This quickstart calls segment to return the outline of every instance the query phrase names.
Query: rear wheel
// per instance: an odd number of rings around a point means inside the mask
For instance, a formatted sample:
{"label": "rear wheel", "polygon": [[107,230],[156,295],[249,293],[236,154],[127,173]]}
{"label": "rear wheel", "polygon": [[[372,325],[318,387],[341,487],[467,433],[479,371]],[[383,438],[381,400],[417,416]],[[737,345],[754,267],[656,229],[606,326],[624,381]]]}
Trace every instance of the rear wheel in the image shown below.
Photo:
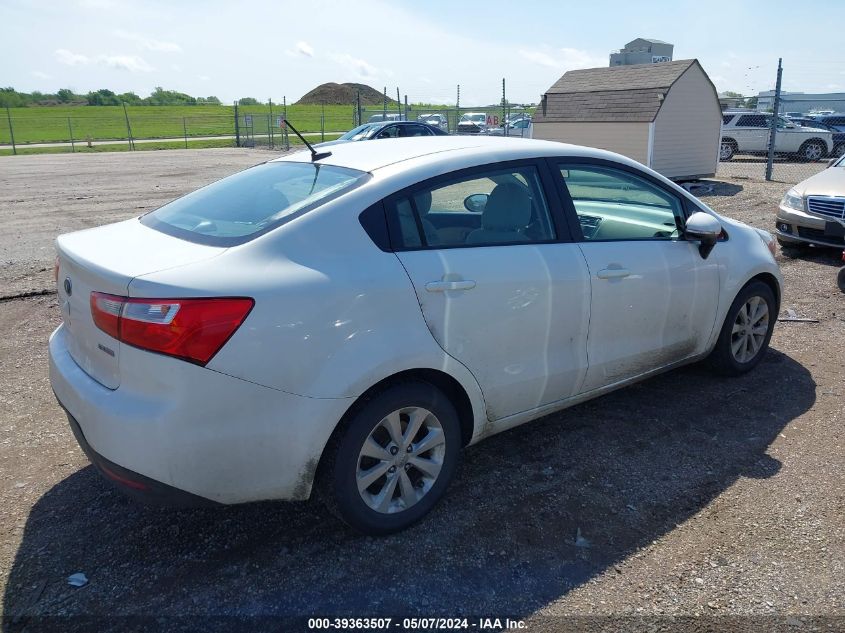
{"label": "rear wheel", "polygon": [[839,288],[841,292],[845,293],[845,267],[842,267],[839,271],[837,277],[837,283]]}
{"label": "rear wheel", "polygon": [[825,145],[818,141],[811,140],[803,143],[799,149],[798,155],[801,160],[808,161],[816,161],[821,159],[825,156],[826,150]]}
{"label": "rear wheel", "polygon": [[770,287],[761,281],[752,281],[743,288],[733,302],[728,312],[717,342],[709,358],[710,364],[720,373],[727,375],[740,375],[751,370],[762,360],[769,343],[777,316],[776,300]]}
{"label": "rear wheel", "polygon": [[321,494],[331,510],[353,528],[363,533],[376,535],[392,533],[407,528],[428,513],[443,495],[457,467],[461,445],[460,423],[454,406],[442,392],[428,383],[415,381],[392,385],[374,397],[353,413],[329,444],[321,469],[319,485]]}
{"label": "rear wheel", "polygon": [[845,155],[845,143],[840,143],[834,147],[832,155],[835,157],[841,157],[844,153]]}

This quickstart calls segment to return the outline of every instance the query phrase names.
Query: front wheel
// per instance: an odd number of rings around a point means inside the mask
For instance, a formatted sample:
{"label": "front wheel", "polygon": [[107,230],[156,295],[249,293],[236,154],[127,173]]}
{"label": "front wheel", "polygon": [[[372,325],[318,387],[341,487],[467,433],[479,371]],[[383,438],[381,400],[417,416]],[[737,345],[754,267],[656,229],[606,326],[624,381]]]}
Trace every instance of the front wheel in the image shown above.
{"label": "front wheel", "polygon": [[709,358],[710,363],[720,374],[737,376],[750,371],[761,361],[769,344],[777,316],[776,300],[770,287],[761,281],[752,281],[743,288],[737,296],[729,309],[717,342]]}
{"label": "front wheel", "polygon": [[727,161],[731,160],[736,152],[736,146],[734,143],[727,141],[722,141],[720,145],[719,160],[722,161]]}
{"label": "front wheel", "polygon": [[354,529],[367,534],[382,535],[405,529],[426,515],[443,495],[456,470],[461,446],[460,422],[454,406],[440,390],[429,383],[415,381],[394,384],[375,396],[351,414],[329,443],[321,469],[319,485],[321,494],[331,510]]}

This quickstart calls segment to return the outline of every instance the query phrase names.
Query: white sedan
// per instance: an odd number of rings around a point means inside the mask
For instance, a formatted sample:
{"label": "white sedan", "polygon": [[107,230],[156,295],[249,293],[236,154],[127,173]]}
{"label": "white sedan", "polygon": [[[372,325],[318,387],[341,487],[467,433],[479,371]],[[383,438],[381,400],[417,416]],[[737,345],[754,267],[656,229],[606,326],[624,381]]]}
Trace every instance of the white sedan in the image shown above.
{"label": "white sedan", "polygon": [[634,161],[604,151],[544,141],[459,137],[432,137],[334,146],[329,156],[300,152],[248,169],[199,190],[139,218],[58,237],[57,282],[63,322],[49,339],[51,383],[81,446],[103,475],[128,493],[164,502],[229,504],[268,499],[307,499],[316,489],[339,516],[360,532],[389,533],[406,527],[432,510],[453,477],[462,447],[499,432],[683,364],[706,358],[720,371],[736,375],[752,369],[765,354],[779,308],[781,281],[770,234],[718,215],[680,187]]}

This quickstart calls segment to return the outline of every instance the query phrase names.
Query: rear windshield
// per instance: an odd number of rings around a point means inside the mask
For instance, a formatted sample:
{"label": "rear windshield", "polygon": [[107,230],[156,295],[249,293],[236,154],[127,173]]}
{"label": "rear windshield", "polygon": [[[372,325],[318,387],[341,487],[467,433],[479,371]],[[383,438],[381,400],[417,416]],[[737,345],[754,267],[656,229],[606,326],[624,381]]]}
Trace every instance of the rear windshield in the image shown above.
{"label": "rear windshield", "polygon": [[158,230],[190,241],[217,246],[229,246],[243,243],[333,199],[366,181],[370,175],[365,172],[335,166],[300,162],[269,162],[232,175],[180,198],[141,218],[142,223]]}

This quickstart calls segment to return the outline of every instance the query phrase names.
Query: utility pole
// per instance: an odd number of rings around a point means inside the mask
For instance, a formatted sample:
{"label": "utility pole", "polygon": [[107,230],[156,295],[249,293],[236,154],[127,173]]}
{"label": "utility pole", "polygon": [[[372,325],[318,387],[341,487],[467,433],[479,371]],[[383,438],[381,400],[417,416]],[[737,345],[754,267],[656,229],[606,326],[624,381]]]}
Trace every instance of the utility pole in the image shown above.
{"label": "utility pole", "polygon": [[771,120],[768,150],[765,178],[768,182],[772,180],[773,165],[779,108],[780,103],[782,76],[782,58],[779,58],[773,108],[773,112]]}
{"label": "utility pole", "polygon": [[16,146],[14,136],[12,123],[10,114],[10,110],[8,106],[6,108],[11,141],[13,151],[13,155],[17,154],[16,150]]}
{"label": "utility pole", "polygon": [[407,93],[404,97],[404,108],[405,110],[404,117],[407,122],[408,119],[408,110],[409,112],[408,103],[408,98]]}
{"label": "utility pole", "polygon": [[456,111],[455,120],[455,131],[457,132],[459,120],[460,120],[460,84],[458,84],[457,87]]}
{"label": "utility pole", "polygon": [[240,136],[239,118],[238,109],[238,101],[234,101],[234,121],[236,141],[236,147],[241,147]]}
{"label": "utility pole", "polygon": [[399,113],[400,119],[401,121],[402,115],[402,108],[399,88],[397,85],[397,108]]}
{"label": "utility pole", "polygon": [[128,138],[129,148],[132,152],[135,149],[129,120],[125,102],[122,103],[125,116],[127,131]]}
{"label": "utility pole", "polygon": [[505,77],[502,80],[502,123],[504,135],[508,136],[508,129],[506,123],[507,119],[506,112],[506,90]]}
{"label": "utility pole", "polygon": [[387,106],[387,96],[386,87],[385,85],[383,92],[383,121],[386,120]]}
{"label": "utility pole", "polygon": [[358,90],[356,94],[356,105],[357,119],[356,126],[362,124],[362,114],[360,94],[360,90]]}

